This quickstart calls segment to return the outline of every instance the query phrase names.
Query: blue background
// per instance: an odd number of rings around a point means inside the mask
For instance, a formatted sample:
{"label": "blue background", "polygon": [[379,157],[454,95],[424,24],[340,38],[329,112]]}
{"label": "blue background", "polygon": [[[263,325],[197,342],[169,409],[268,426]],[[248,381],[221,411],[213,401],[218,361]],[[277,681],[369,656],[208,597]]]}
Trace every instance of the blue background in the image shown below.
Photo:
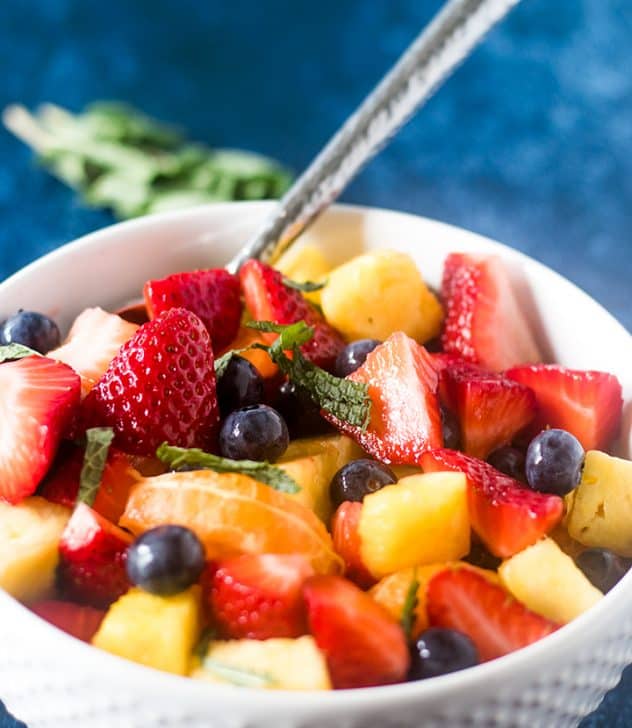
{"label": "blue background", "polygon": [[[345,200],[412,211],[464,226],[520,248],[570,277],[608,307],[628,328],[632,327],[629,286],[632,258],[632,3],[625,0],[525,0],[423,111],[369,167],[345,194]],[[98,98],[124,99],[160,118],[183,125],[194,138],[216,145],[240,146],[267,153],[300,170],[386,70],[440,5],[439,0],[230,0],[0,0],[0,106],[17,100],[31,107],[48,100],[76,109]],[[0,131],[0,279],[55,246],[113,221],[108,213],[83,208],[69,191],[33,165],[30,153],[7,133]],[[632,726],[631,673],[585,726]]]}

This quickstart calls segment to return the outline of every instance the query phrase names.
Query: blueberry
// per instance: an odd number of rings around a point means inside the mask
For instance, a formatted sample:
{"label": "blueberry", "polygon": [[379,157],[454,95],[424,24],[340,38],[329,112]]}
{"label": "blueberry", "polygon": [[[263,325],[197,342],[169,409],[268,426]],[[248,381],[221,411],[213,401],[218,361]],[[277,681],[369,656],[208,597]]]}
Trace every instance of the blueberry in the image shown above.
{"label": "blueberry", "polygon": [[348,463],[336,472],[330,484],[330,498],[335,508],[345,501],[356,501],[361,502],[365,496],[397,481],[396,477],[389,467],[379,462],[368,459],[358,459]]}
{"label": "blueberry", "polygon": [[128,549],[126,565],[128,577],[132,583],[151,593],[165,596],[179,593],[198,581],[205,564],[205,556],[204,547],[194,532],[187,528],[175,525],[164,525],[148,530],[136,539]]}
{"label": "blueberry", "polygon": [[311,437],[329,432],[333,428],[322,417],[320,413],[320,407],[314,403],[307,391],[286,380],[280,387],[272,405],[282,415],[286,422],[291,438]]}
{"label": "blueberry", "polygon": [[339,377],[345,377],[355,371],[365,362],[367,355],[383,342],[373,339],[361,339],[348,344],[338,355],[336,359],[334,370],[335,375]]}
{"label": "blueberry", "polygon": [[234,410],[248,406],[258,404],[262,401],[264,394],[264,384],[263,379],[256,368],[245,358],[238,356],[232,356],[222,375],[217,379],[217,396],[221,413],[225,416]]}
{"label": "blueberry", "polygon": [[497,570],[501,563],[501,559],[495,556],[481,543],[473,541],[468,555],[464,557],[464,561],[480,568],[492,570]]}
{"label": "blueberry", "polygon": [[423,632],[412,647],[411,654],[411,665],[408,679],[415,680],[425,679],[446,674],[474,666],[479,663],[479,657],[477,649],[471,639],[463,633],[450,629],[432,627]]}
{"label": "blueberry", "polygon": [[605,593],[614,587],[626,573],[628,569],[628,565],[626,561],[611,551],[606,549],[596,548],[591,548],[582,552],[576,559],[576,563],[593,585],[601,591]]}
{"label": "blueberry", "polygon": [[20,310],[4,322],[0,329],[0,344],[4,345],[14,343],[22,344],[40,353],[44,354],[58,347],[61,342],[60,332],[56,323],[48,317],[40,313],[29,311]]}
{"label": "blueberry", "polygon": [[562,496],[573,490],[579,483],[581,476],[585,453],[577,438],[565,430],[557,429],[551,429],[543,431],[533,439],[529,445],[526,456],[525,467],[528,485],[534,490],[541,492],[556,494]]}
{"label": "blueberry", "polygon": [[440,411],[442,424],[444,447],[455,450],[460,449],[461,443],[461,439],[460,424],[458,418],[448,409],[441,406]]}
{"label": "blueberry", "polygon": [[261,404],[250,406],[233,411],[225,419],[220,430],[219,441],[220,454],[225,457],[238,460],[243,459],[259,461],[275,461],[284,453],[289,444],[289,437],[287,425],[281,415],[274,409],[266,405]]}
{"label": "blueberry", "polygon": [[499,448],[490,454],[487,460],[488,463],[501,472],[515,479],[523,482],[526,480],[525,469],[525,454],[519,449],[507,446]]}

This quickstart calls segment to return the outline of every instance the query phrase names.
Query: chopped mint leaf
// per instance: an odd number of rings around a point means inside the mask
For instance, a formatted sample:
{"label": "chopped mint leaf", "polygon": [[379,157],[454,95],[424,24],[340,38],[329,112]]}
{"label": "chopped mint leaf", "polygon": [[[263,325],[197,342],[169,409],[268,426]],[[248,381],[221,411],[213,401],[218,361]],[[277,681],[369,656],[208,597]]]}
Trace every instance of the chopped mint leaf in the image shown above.
{"label": "chopped mint leaf", "polygon": [[7,361],[15,360],[35,355],[36,356],[41,356],[41,353],[21,344],[14,343],[0,346],[0,363]]}
{"label": "chopped mint leaf", "polygon": [[203,669],[214,674],[222,679],[242,687],[264,688],[274,686],[278,681],[268,673],[262,673],[230,665],[208,657],[203,660],[202,665]]}
{"label": "chopped mint leaf", "polygon": [[326,282],[322,282],[306,281],[300,282],[292,280],[284,276],[283,279],[283,283],[288,287],[304,293],[314,292],[324,289]]}
{"label": "chopped mint leaf", "polygon": [[165,442],[159,446],[155,456],[173,470],[186,465],[190,467],[202,469],[209,469],[219,473],[238,473],[246,475],[281,492],[292,494],[301,491],[300,486],[282,469],[267,462],[263,462],[247,460],[233,460],[208,453],[196,448],[182,448],[171,446]]}
{"label": "chopped mint leaf", "polygon": [[247,323],[246,326],[253,329],[268,333],[275,333],[279,334],[279,338],[275,341],[274,346],[289,350],[302,345],[310,340],[314,334],[314,328],[309,326],[302,320],[295,323],[285,325],[276,323],[269,321],[252,321]]}
{"label": "chopped mint leaf", "polygon": [[89,506],[93,505],[98,490],[100,485],[110,446],[114,436],[112,428],[102,427],[104,428],[91,428],[86,431],[86,437],[87,443],[80,478],[80,486],[76,502],[82,502]]}
{"label": "chopped mint leaf", "polygon": [[400,623],[408,640],[412,640],[412,634],[415,618],[415,613],[418,603],[418,598],[417,594],[420,585],[415,572],[406,595],[401,617]]}

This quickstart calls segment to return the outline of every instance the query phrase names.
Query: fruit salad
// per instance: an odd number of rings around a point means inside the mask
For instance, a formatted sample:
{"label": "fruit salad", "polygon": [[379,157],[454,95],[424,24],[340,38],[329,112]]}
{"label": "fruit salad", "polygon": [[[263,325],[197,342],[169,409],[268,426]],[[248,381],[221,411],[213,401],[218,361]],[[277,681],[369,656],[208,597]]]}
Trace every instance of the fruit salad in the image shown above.
{"label": "fruit salad", "polygon": [[110,313],[95,306],[80,313],[63,340],[57,324],[42,312],[8,310],[0,327],[0,586],[42,618],[81,641],[145,666],[202,681],[255,688],[313,690],[360,688],[427,679],[490,661],[543,639],[599,602],[627,571],[632,555],[632,462],[613,456],[622,416],[622,387],[612,373],[572,369],[544,361],[500,258],[455,252],[446,258],[440,291],[430,289],[411,257],[388,249],[366,252],[333,269],[317,247],[305,246],[287,253],[275,267],[250,259],[235,276],[222,269],[181,272],[144,283],[142,302]]}

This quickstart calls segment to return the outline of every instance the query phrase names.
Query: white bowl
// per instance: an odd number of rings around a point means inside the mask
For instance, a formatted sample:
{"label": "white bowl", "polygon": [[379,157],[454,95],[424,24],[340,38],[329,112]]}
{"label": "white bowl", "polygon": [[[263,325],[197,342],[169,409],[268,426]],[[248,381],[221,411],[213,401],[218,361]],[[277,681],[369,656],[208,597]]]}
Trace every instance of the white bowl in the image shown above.
{"label": "white bowl", "polygon": [[[535,645],[482,666],[432,680],[379,688],[323,693],[284,693],[215,686],[154,671],[91,648],[43,622],[6,594],[0,591],[0,695],[10,710],[34,728],[76,726],[95,728],[244,728],[248,726],[283,728],[335,726],[390,727],[417,726],[572,726],[596,707],[606,691],[616,684],[624,667],[632,660],[632,578],[630,574],[591,611]],[[269,209],[268,203],[240,203],[211,206],[132,221],[91,234],[39,260],[0,285],[0,316],[22,307],[48,312],[66,328],[81,309],[96,304],[111,308],[138,295],[144,280],[181,270],[225,264]],[[617,452],[631,456],[632,346],[630,334],[593,300],[559,275],[521,254],[473,233],[412,215],[373,209],[336,207],[317,223],[304,240],[320,242],[335,264],[366,248],[389,247],[413,254],[427,280],[439,285],[443,258],[453,250],[497,252],[511,265],[523,304],[549,359],[574,367],[603,369],[615,373],[623,383],[626,408],[624,431]]]}

